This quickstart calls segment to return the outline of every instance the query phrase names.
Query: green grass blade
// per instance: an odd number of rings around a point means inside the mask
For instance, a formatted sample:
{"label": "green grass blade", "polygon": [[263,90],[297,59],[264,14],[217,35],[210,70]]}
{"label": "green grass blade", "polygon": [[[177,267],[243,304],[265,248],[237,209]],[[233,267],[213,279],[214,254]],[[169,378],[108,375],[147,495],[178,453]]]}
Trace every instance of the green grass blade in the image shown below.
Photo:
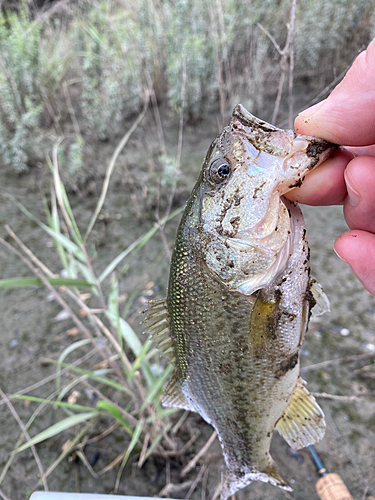
{"label": "green grass blade", "polygon": [[103,37],[92,23],[85,23],[83,26],[84,30],[101,46],[103,45]]}
{"label": "green grass blade", "polygon": [[[18,438],[14,449],[17,449],[22,443],[24,439],[27,432],[34,421],[47,404],[42,402],[33,413],[25,425],[19,437]],[[13,461],[16,457],[15,453],[14,455],[10,454],[7,461],[4,466],[0,475],[0,485],[1,485]],[[56,396],[56,391],[50,395],[46,400],[47,402]]]}
{"label": "green grass blade", "polygon": [[[119,320],[119,331],[128,346],[136,357],[140,356],[143,346],[136,333],[130,325],[130,324],[120,317]],[[149,387],[153,387],[155,382],[155,378],[151,370],[150,365],[147,359],[143,358],[140,362],[143,372]],[[114,325],[116,324],[116,317],[108,311],[106,313],[107,316]]]}
{"label": "green grass blade", "polygon": [[77,260],[75,260],[76,267],[80,270],[82,274],[85,279],[93,284],[92,292],[97,296],[99,294],[100,286],[100,285],[96,277],[89,268],[88,266]]}
{"label": "green grass blade", "polygon": [[[44,199],[44,207],[47,218],[48,224],[51,229],[61,234],[60,227],[60,223],[57,208],[56,201],[56,197],[54,192],[52,188],[51,193],[51,199],[52,211],[49,210],[48,203],[46,199]],[[63,246],[55,239],[53,239],[56,248],[59,255],[64,269],[67,269],[68,265],[67,255]]]}
{"label": "green grass blade", "polygon": [[42,403],[51,405],[57,407],[67,408],[72,410],[76,410],[80,412],[89,412],[96,413],[97,409],[86,406],[68,403],[66,402],[56,401],[25,395],[15,395],[10,395],[10,397],[14,399],[25,400],[29,400],[27,401]]}
{"label": "green grass blade", "polygon": [[61,385],[61,365],[66,357],[72,352],[77,349],[81,347],[90,343],[92,342],[88,339],[82,339],[82,340],[75,342],[63,350],[63,351],[59,357],[57,367],[56,388],[59,392]]}
{"label": "green grass blade", "polygon": [[147,352],[150,348],[152,344],[152,341],[148,340],[147,340],[143,346],[143,347],[139,355],[133,363],[131,371],[127,374],[127,378],[130,379],[141,363]]}
{"label": "green grass blade", "polygon": [[163,375],[157,379],[147,395],[145,400],[141,408],[141,412],[143,410],[148,402],[152,401],[161,389],[166,379],[172,371],[173,367],[172,365],[168,365]]}
{"label": "green grass blade", "polygon": [[[74,279],[78,279],[78,264],[80,263],[73,255],[69,253],[67,256],[68,261],[67,266],[65,270],[67,273],[67,277]],[[85,275],[84,278],[86,279]],[[91,281],[91,278],[90,280],[87,281]]]}
{"label": "green grass blade", "polygon": [[[98,279],[100,283],[128,256],[133,252],[136,253],[143,247],[156,232],[158,230],[158,226],[156,225],[153,227],[143,235],[136,240],[130,245],[113,260],[105,269],[101,274]],[[160,222],[161,225],[178,215],[186,206],[182,206],[169,214],[167,217],[163,218]]]}
{"label": "green grass blade", "polygon": [[96,405],[97,410],[105,410],[121,423],[121,424],[130,435],[131,436],[133,436],[133,431],[124,419],[121,414],[120,410],[113,405],[106,401],[101,400],[97,403],[97,407]]}
{"label": "green grass blade", "polygon": [[[32,277],[26,277],[24,278],[14,278],[10,279],[0,280],[0,288],[24,288],[38,286],[45,286],[41,279]],[[47,281],[52,285],[57,287],[61,286],[74,287],[92,287],[94,284],[82,279],[64,278],[50,278],[46,277]]]}
{"label": "green grass blade", "polygon": [[[67,447],[59,456],[48,468],[45,472],[45,477],[48,477],[53,471],[61,462],[64,458],[70,454],[71,450],[73,450],[75,446],[81,439],[86,433],[95,420],[98,414],[91,419],[73,439]],[[42,479],[40,479],[36,487],[38,487],[42,483]]]}
{"label": "green grass blade", "polygon": [[162,438],[163,437],[162,433],[159,433],[156,437],[151,445],[148,449],[144,457],[143,461],[144,463],[147,459],[152,453],[155,448]]}
{"label": "green grass blade", "polygon": [[143,427],[144,423],[144,419],[141,419],[135,429],[131,440],[129,444],[125,455],[119,470],[116,480],[115,487],[115,491],[119,490],[118,489],[119,484],[122,472],[127,462],[130,455],[137,443],[141,434]]}
{"label": "green grass blade", "polygon": [[[125,341],[128,346],[132,351],[137,358],[141,355],[143,348],[142,342],[139,339],[136,333],[130,325],[130,324],[120,317],[119,320],[119,332]],[[150,365],[147,359],[143,355],[140,360],[140,366],[141,366],[148,385],[149,387],[153,387],[155,383],[155,377],[152,372]],[[115,326],[117,320],[116,316],[108,311],[105,313],[110,320]]]}
{"label": "green grass blade", "polygon": [[[157,417],[161,419],[167,418],[171,416],[180,410],[177,408],[163,408],[157,412]],[[147,423],[152,423],[151,421]],[[153,417],[151,418],[156,418],[154,417]]]}
{"label": "green grass blade", "polygon": [[15,450],[11,453],[18,453],[27,449],[34,445],[39,443],[56,435],[72,427],[90,419],[96,414],[91,411],[89,412],[76,414],[66,418],[46,429],[32,438],[26,443]]}
{"label": "green grass blade", "polygon": [[72,241],[68,238],[60,233],[51,229],[51,228],[40,222],[39,224],[50,236],[58,241],[65,249],[73,254],[77,258],[82,262],[86,262],[86,257],[84,253],[79,246]]}
{"label": "green grass blade", "polygon": [[65,188],[62,182],[60,181],[62,188],[62,193],[63,201],[65,208],[68,213],[72,226],[73,234],[78,245],[83,245],[83,240],[77,225],[71,208]]}
{"label": "green grass blade", "polygon": [[[154,440],[148,449],[144,457],[143,462],[145,462],[152,453],[161,439],[162,439],[163,435],[162,433],[159,433]],[[171,426],[169,423],[165,428],[164,431],[166,433],[170,430]]]}
{"label": "green grass blade", "polygon": [[54,239],[55,239],[68,251],[72,253],[76,257],[83,262],[87,261],[84,253],[77,244],[76,244],[68,238],[60,233],[59,231],[51,229],[50,227],[43,223],[23,206],[21,203],[12,196],[8,194],[4,194],[7,198],[12,200],[20,209],[23,213],[37,224]]}
{"label": "green grass blade", "polygon": [[[116,274],[112,274],[111,279],[111,284],[108,296],[108,311],[112,318],[111,322],[113,326],[116,330],[118,334],[118,341],[122,352],[123,350],[123,338],[120,332],[120,326],[119,303],[119,286],[118,281],[115,275]],[[123,362],[122,367],[125,374],[128,372]]]}
{"label": "green grass blade", "polygon": [[134,254],[138,252],[149,240],[156,232],[158,229],[156,225],[146,233],[140,237],[136,240],[130,245],[113,260],[101,274],[98,279],[100,283],[122,262],[125,258],[134,252]]}
{"label": "green grass blade", "polygon": [[[120,384],[104,376],[97,375],[100,373],[111,373],[113,370],[100,370],[93,372],[75,367],[71,365],[63,363],[59,364],[64,367],[68,367],[72,371],[84,375],[91,379],[104,384],[133,396],[132,391]],[[54,364],[58,364],[59,363],[55,360],[52,359],[47,361]]]}
{"label": "green grass blade", "polygon": [[108,296],[108,310],[111,315],[112,316],[118,320],[113,324],[117,328],[119,316],[119,309],[118,305],[119,293],[119,288],[118,281],[114,273],[111,277],[111,284]]}
{"label": "green grass blade", "polygon": [[83,376],[74,379],[69,383],[62,388],[58,394],[57,401],[62,401],[64,397],[72,391],[72,389],[82,382],[83,382],[89,378],[85,375],[81,375]]}
{"label": "green grass blade", "polygon": [[[122,318],[118,318],[118,322],[121,334],[126,343],[136,357],[141,353],[142,349],[142,344],[137,335],[133,329],[128,322],[127,322]],[[114,326],[117,322],[117,317],[109,311],[107,311],[106,314],[108,318]]]}
{"label": "green grass blade", "polygon": [[58,165],[58,148],[61,141],[54,144],[53,151],[53,161],[52,163],[48,155],[46,156],[47,162],[51,170],[53,177],[55,193],[66,224],[68,226],[70,233],[78,246],[82,246],[83,242],[70,205],[65,189],[60,177]]}

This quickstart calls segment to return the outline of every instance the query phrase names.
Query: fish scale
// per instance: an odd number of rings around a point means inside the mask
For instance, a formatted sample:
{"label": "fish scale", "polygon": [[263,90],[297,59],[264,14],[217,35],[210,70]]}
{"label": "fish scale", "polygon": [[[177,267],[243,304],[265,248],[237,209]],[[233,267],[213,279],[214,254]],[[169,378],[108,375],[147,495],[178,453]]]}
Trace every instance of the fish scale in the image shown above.
{"label": "fish scale", "polygon": [[221,493],[222,500],[256,480],[267,482],[286,490],[292,489],[279,472],[269,452],[273,432],[276,428],[292,448],[298,449],[323,438],[325,426],[323,413],[299,376],[299,352],[311,313],[320,314],[328,308],[328,302],[320,286],[310,279],[309,256],[302,213],[297,205],[282,196],[293,186],[300,185],[306,173],[326,158],[334,147],[322,140],[279,129],[256,118],[240,105],[235,108],[230,123],[210,146],[200,174],[181,220],[172,257],[167,301],[151,304],[148,317],[149,331],[162,352],[168,355],[174,366],[162,400],[164,406],[174,406],[197,412],[217,430],[226,466]]}

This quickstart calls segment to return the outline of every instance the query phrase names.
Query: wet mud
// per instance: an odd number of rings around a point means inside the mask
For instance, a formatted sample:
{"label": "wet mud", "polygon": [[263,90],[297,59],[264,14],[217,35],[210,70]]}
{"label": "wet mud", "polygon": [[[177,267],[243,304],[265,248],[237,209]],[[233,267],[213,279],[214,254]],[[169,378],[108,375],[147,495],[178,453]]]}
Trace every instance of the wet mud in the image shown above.
{"label": "wet mud", "polygon": [[[341,474],[355,500],[361,500],[375,493],[375,298],[365,291],[348,266],[337,257],[332,249],[334,239],[346,229],[341,207],[303,207],[311,253],[312,274],[322,285],[331,303],[331,312],[311,321],[301,353],[302,374],[312,392],[348,397],[343,400],[317,398],[327,416],[327,436],[316,446],[328,470]],[[54,320],[61,308],[42,287],[0,291],[0,389],[9,396],[54,375],[56,368],[45,362],[45,358],[57,359],[63,350],[80,336],[73,338],[66,333],[74,326],[70,320],[58,321]],[[139,145],[144,139],[144,128],[121,156],[103,211],[108,215],[95,226],[90,244],[96,248],[97,256],[92,265],[100,272],[119,253],[154,224],[155,205],[138,195],[136,179],[147,180],[147,167],[150,157],[141,159]],[[169,487],[169,497],[184,499],[200,471],[201,476],[190,498],[210,500],[220,479],[223,464],[217,440],[187,477],[180,478],[181,470],[206,442],[213,431],[198,416],[191,414],[175,437],[180,449],[196,431],[200,435],[185,455],[172,458],[168,461],[157,457],[150,458],[141,469],[137,467],[138,455],[132,456],[122,475],[118,494],[157,495],[169,482],[178,485],[186,481],[185,487]],[[156,234],[132,261],[127,272],[119,275],[121,291],[129,302],[127,319],[141,336],[141,313],[146,299],[165,297],[168,275],[168,258],[161,238]],[[316,473],[307,450],[292,451],[283,439],[275,433],[271,452],[283,475],[295,489],[289,494],[263,483],[255,483],[236,495],[237,500],[263,499],[281,500],[287,498],[304,500],[317,498],[315,491]],[[8,223],[16,233],[53,272],[60,273],[62,267],[52,246],[51,238],[25,216],[9,199],[2,197],[0,208],[0,236],[10,241],[3,226]],[[118,466],[102,476],[94,477],[75,454],[64,459],[47,480],[49,489],[55,491],[112,493],[116,479]],[[217,131],[203,122],[196,128],[187,129],[184,138],[181,174],[177,185],[176,206],[187,199],[208,146]],[[0,488],[12,500],[24,500],[32,492],[40,477],[31,450],[18,453]],[[44,218],[40,181],[34,172],[21,178],[8,171],[2,180],[2,190],[17,198],[37,217]],[[104,439],[86,447],[85,452],[94,472],[100,470],[124,450],[127,440],[125,433],[117,430]],[[0,474],[20,434],[20,428],[5,401],[0,399]],[[56,460],[64,443],[78,431],[74,428],[36,446],[44,469]],[[29,276],[30,272],[21,260],[0,245],[0,265],[2,278]],[[102,179],[97,177],[97,191],[90,197],[70,196],[80,226],[85,228],[99,196]],[[62,418],[62,413],[46,407],[37,417],[29,433],[33,435]],[[12,401],[21,421],[27,422],[37,407],[35,403]],[[35,396],[46,397],[55,391],[55,379],[27,392]],[[111,424],[111,419],[104,417],[96,421],[97,428],[88,432],[88,437],[98,434]],[[178,219],[166,225],[166,238],[171,249]],[[177,134],[175,128],[166,134],[171,154],[176,152]],[[89,404],[93,396],[88,391],[82,394],[79,404]],[[101,359],[94,355],[87,366],[92,366]],[[80,351],[80,356],[91,351],[88,346]],[[151,294],[146,294],[147,286],[152,280]],[[141,163],[145,166],[143,171],[134,169]],[[129,173],[134,182],[132,186],[127,182]],[[178,412],[172,419],[176,422],[182,414]]]}

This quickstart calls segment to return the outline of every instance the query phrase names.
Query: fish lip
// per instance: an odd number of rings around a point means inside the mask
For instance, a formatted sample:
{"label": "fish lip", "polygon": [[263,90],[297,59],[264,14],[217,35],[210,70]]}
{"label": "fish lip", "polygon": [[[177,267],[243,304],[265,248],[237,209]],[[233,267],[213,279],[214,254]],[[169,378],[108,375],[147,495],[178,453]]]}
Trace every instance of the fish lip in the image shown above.
{"label": "fish lip", "polygon": [[283,131],[283,130],[265,121],[258,118],[251,113],[241,104],[237,104],[233,110],[232,114],[232,118],[236,118],[241,124],[247,127],[260,129],[264,132],[268,133],[278,131]]}
{"label": "fish lip", "polygon": [[313,160],[308,167],[308,171],[313,170],[318,163],[322,163],[333,153],[337,150],[340,146],[336,144],[328,142],[323,139],[310,136],[305,136],[309,143],[309,144],[306,150],[306,155]]}
{"label": "fish lip", "polygon": [[[255,116],[251,113],[241,104],[237,104],[233,110],[232,114],[232,118],[234,117],[244,125],[250,128],[257,128],[267,133],[272,132],[284,132],[288,129],[282,129],[259,118]],[[321,138],[299,134],[293,131],[296,137],[300,136],[312,143],[312,148],[310,156],[316,156],[325,150],[325,149],[332,148],[335,150],[340,146],[334,143],[332,143]],[[324,148],[319,151],[315,151],[314,148],[315,144],[316,145]]]}
{"label": "fish lip", "polygon": [[306,152],[307,156],[311,157],[315,157],[319,156],[325,151],[328,149],[336,150],[339,146],[339,145],[326,141],[323,139],[310,136],[305,136],[306,138],[309,142],[310,143],[306,150]]}

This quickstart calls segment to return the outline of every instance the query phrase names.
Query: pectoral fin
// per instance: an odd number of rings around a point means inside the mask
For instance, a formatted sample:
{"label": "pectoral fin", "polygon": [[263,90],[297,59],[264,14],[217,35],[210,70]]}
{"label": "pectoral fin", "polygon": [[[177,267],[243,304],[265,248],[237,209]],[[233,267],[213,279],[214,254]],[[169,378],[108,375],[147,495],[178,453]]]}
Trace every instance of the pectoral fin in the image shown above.
{"label": "pectoral fin", "polygon": [[288,405],[283,415],[277,423],[276,428],[292,449],[299,449],[315,443],[323,438],[325,431],[325,425],[324,414],[314,398],[307,390],[304,386],[304,381],[299,377],[297,385],[291,397]]}
{"label": "pectoral fin", "polygon": [[322,287],[317,281],[313,279],[310,283],[310,290],[312,294],[315,301],[315,305],[311,308],[311,317],[316,317],[330,311],[330,304],[328,298],[324,292]]}
{"label": "pectoral fin", "polygon": [[301,346],[304,340],[305,334],[307,330],[309,319],[319,316],[325,313],[330,311],[330,305],[329,300],[323,290],[322,286],[314,279],[312,279],[309,284],[309,287],[306,295],[306,299],[303,304],[301,327],[301,333],[300,337],[299,346]]}

